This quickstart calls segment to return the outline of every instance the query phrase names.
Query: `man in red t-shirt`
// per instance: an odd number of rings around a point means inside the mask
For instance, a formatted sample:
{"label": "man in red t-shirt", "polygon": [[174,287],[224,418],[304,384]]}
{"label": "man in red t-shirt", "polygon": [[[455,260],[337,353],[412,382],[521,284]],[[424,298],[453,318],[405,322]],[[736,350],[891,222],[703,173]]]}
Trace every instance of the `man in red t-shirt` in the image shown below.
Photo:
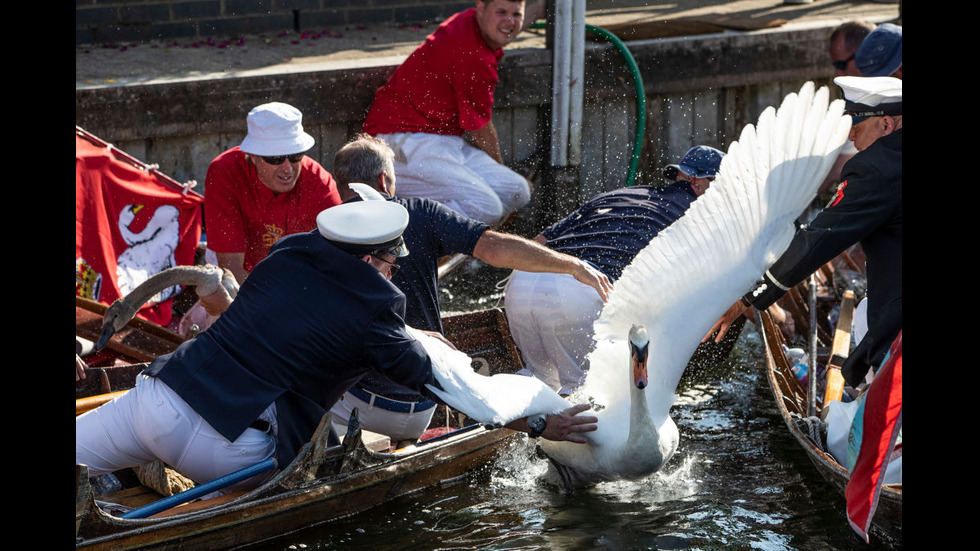
{"label": "man in red t-shirt", "polygon": [[204,210],[208,249],[216,253],[218,265],[230,269],[241,284],[258,262],[265,258],[270,247],[282,236],[316,229],[316,214],[341,202],[334,178],[316,161],[303,154],[314,145],[314,138],[303,130],[301,112],[290,105],[274,102],[255,107],[247,116],[248,134],[241,144],[221,154],[213,160],[206,175]]}
{"label": "man in red t-shirt", "polygon": [[[523,28],[526,3],[522,0],[476,0],[476,6],[451,16],[414,51],[377,92],[363,127],[364,132],[385,140],[395,152],[400,196],[434,199],[467,216],[491,225],[530,202],[530,181],[503,165],[497,136],[492,120],[493,95],[498,79],[497,66],[504,53],[502,48],[513,40]],[[463,139],[467,134],[472,144]]]}

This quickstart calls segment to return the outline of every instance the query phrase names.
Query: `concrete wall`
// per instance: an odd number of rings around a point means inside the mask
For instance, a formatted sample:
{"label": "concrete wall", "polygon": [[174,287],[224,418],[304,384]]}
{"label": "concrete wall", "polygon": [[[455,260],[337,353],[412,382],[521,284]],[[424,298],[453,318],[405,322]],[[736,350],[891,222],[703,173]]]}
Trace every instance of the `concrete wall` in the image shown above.
{"label": "concrete wall", "polygon": [[[312,155],[331,170],[333,153],[359,129],[376,88],[385,82],[394,65],[361,69],[325,70],[276,75],[76,90],[76,124],[146,162],[159,164],[162,171],[181,181],[198,180],[201,193],[208,163],[220,152],[239,143],[245,134],[245,113],[254,106],[272,100],[290,103],[303,111],[305,128],[318,140]],[[659,183],[662,167],[677,160],[691,145],[704,144],[725,149],[747,123],[754,122],[765,107],[774,105],[808,79],[830,85],[833,72],[826,60],[825,46],[828,27],[748,33],[733,32],[687,38],[642,41],[627,43],[642,76],[646,99],[646,120],[637,183]],[[624,59],[613,46],[600,42],[587,46],[583,158],[573,185],[543,176],[517,227],[524,233],[534,233],[595,193],[625,185],[635,135],[637,103],[631,76]],[[494,117],[506,163],[519,166],[539,152],[547,162],[551,71],[551,52],[543,49],[509,52],[502,61]]]}
{"label": "concrete wall", "polygon": [[422,22],[440,20],[473,4],[465,0],[76,0],[76,45],[111,42],[134,42],[174,38],[234,37],[243,34],[292,30],[296,31],[353,24]]}

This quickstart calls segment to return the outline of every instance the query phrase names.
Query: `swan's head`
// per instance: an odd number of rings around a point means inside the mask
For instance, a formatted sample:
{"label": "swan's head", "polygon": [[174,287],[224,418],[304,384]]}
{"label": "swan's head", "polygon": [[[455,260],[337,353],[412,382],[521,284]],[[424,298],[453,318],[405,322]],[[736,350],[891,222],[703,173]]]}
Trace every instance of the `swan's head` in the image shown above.
{"label": "swan's head", "polygon": [[648,385],[647,370],[647,363],[649,355],[649,336],[644,326],[632,325],[628,338],[630,350],[630,360],[632,371],[633,385],[638,389],[642,390]]}
{"label": "swan's head", "polygon": [[125,327],[135,314],[135,312],[130,312],[131,308],[124,300],[120,298],[113,302],[107,309],[103,317],[103,322],[101,334],[96,344],[95,350],[98,351],[102,349],[116,332]]}

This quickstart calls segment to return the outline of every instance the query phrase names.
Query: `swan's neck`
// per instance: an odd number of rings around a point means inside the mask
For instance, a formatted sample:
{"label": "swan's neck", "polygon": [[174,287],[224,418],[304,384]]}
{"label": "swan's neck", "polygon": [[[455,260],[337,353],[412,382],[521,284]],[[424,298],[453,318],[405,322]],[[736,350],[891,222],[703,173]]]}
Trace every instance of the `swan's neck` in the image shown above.
{"label": "swan's neck", "polygon": [[631,385],[630,394],[630,415],[629,440],[634,441],[638,439],[642,439],[653,430],[654,434],[656,432],[652,424],[647,402],[646,391],[637,387],[636,385]]}
{"label": "swan's neck", "polygon": [[646,393],[648,382],[649,339],[645,329],[641,326],[634,325],[631,329],[628,340],[630,345],[630,423],[628,437],[630,442],[642,442],[650,438],[657,439],[656,429],[651,422]]}
{"label": "swan's neck", "polygon": [[126,323],[134,317],[136,313],[144,304],[161,291],[170,287],[177,285],[197,286],[206,285],[214,279],[214,272],[195,265],[178,265],[159,272],[151,276],[125,296],[120,299],[118,319],[125,319]]}

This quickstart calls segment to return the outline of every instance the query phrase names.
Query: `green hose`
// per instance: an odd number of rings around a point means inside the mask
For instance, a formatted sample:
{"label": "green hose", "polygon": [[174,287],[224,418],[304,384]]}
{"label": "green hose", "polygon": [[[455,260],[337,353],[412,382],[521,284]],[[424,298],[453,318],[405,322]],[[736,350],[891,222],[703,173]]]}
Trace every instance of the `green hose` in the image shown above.
{"label": "green hose", "polygon": [[[626,186],[629,187],[633,185],[636,177],[645,128],[646,108],[645,93],[642,78],[634,58],[626,46],[617,36],[602,28],[586,24],[585,29],[598,35],[614,45],[619,51],[625,60],[632,75],[636,91],[637,117],[636,131]],[[546,22],[534,22],[530,28],[539,29],[546,28]]]}

